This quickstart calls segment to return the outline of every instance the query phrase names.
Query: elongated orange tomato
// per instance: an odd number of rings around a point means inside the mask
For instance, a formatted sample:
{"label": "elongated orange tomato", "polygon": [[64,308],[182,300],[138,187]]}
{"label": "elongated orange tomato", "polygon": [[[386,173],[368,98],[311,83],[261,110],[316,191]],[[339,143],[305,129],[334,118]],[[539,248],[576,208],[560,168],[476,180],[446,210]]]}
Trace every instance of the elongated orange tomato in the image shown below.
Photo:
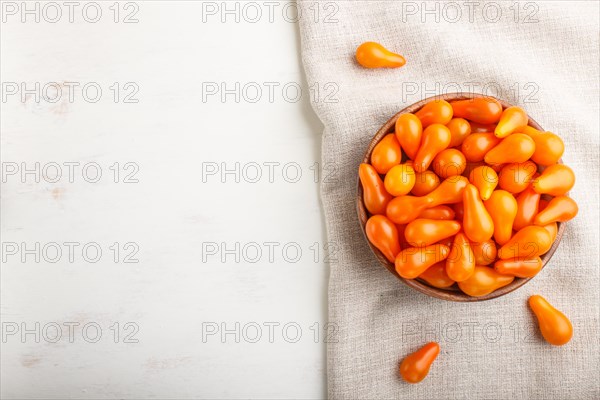
{"label": "elongated orange tomato", "polygon": [[416,179],[414,169],[410,163],[404,164],[396,165],[389,170],[385,176],[384,181],[384,185],[387,192],[394,196],[399,196],[407,194],[413,189]]}
{"label": "elongated orange tomato", "polygon": [[415,184],[411,192],[414,196],[424,196],[430,193],[440,185],[440,180],[438,176],[432,171],[428,170],[420,173],[416,171],[415,180]]}
{"label": "elongated orange tomato", "polygon": [[533,138],[533,137],[542,133],[544,133],[528,125],[519,130],[518,134],[519,133],[523,133]]}
{"label": "elongated orange tomato", "polygon": [[506,164],[501,170],[499,176],[499,183],[500,188],[514,194],[519,193],[526,189],[530,183],[534,175],[537,171],[537,165],[531,161],[527,161],[522,163],[516,163]]}
{"label": "elongated orange tomato", "polygon": [[398,224],[407,224],[417,218],[421,212],[422,212],[432,204],[432,199],[426,196],[418,197],[416,196],[406,195],[393,198],[387,206],[386,213],[387,217],[395,223]]}
{"label": "elongated orange tomato", "polygon": [[435,124],[447,125],[451,121],[453,114],[452,106],[445,100],[440,99],[431,101],[423,106],[420,110],[418,110],[415,114],[421,121],[424,129],[430,125]]}
{"label": "elongated orange tomato", "polygon": [[542,172],[540,176],[533,180],[533,188],[537,193],[544,194],[548,194],[552,196],[560,196],[565,194],[575,185],[575,175],[571,168],[563,164],[557,164],[548,167]]}
{"label": "elongated orange tomato", "polygon": [[430,285],[437,288],[446,288],[452,286],[455,282],[450,278],[446,272],[446,264],[444,261],[440,261],[427,269],[418,277],[424,280]]}
{"label": "elongated orange tomato", "polygon": [[476,162],[483,161],[486,154],[493,148],[501,142],[493,133],[473,133],[466,137],[461,145],[461,149],[467,161],[472,162]]}
{"label": "elongated orange tomato", "polygon": [[386,214],[386,208],[388,204],[393,197],[385,190],[384,185],[376,170],[369,164],[362,163],[359,167],[359,177],[362,185],[364,202],[367,209],[371,214]]}
{"label": "elongated orange tomato", "polygon": [[492,194],[498,183],[499,178],[496,172],[491,168],[487,166],[480,166],[472,170],[469,176],[470,183],[477,187],[481,198],[484,201],[488,200]]}
{"label": "elongated orange tomato", "polygon": [[391,52],[380,44],[375,42],[364,42],[356,49],[356,59],[359,64],[366,68],[397,68],[405,65],[406,61],[404,57],[398,54]]}
{"label": "elongated orange tomato", "polygon": [[460,289],[469,296],[476,297],[484,296],[491,293],[496,290],[509,284],[514,280],[514,276],[503,275],[497,272],[493,269],[489,267],[476,265],[473,273],[467,280],[457,283]]}
{"label": "elongated orange tomato", "polygon": [[462,118],[452,118],[452,120],[446,125],[451,133],[451,139],[449,147],[456,147],[461,145],[466,137],[471,133],[471,127],[468,121]]}
{"label": "elongated orange tomato", "polygon": [[491,239],[484,242],[470,242],[471,248],[475,257],[475,261],[476,265],[488,265],[492,263],[496,260],[497,256],[497,247],[495,242]]}
{"label": "elongated orange tomato", "polygon": [[535,217],[538,213],[541,195],[535,192],[530,184],[530,186],[522,192],[516,197],[517,205],[517,212],[513,224],[513,229],[520,230],[526,226],[532,225]]}
{"label": "elongated orange tomato", "polygon": [[464,188],[468,185],[468,181],[465,177],[459,176],[455,176],[446,179],[434,190],[426,196],[419,197],[410,195],[400,196],[392,199],[387,206],[386,213],[388,218],[397,224],[407,224],[417,218],[425,209],[441,205],[458,203],[462,201]]}
{"label": "elongated orange tomato", "polygon": [[406,279],[415,279],[431,266],[446,259],[449,253],[449,249],[448,246],[437,244],[421,247],[412,247],[402,250],[397,256],[395,260],[395,268],[397,273],[402,277]]}
{"label": "elongated orange tomato", "polygon": [[463,100],[455,101],[451,103],[455,117],[464,118],[477,123],[484,124],[491,124],[499,121],[503,110],[501,104],[496,100],[492,98],[474,98]]}
{"label": "elongated orange tomato", "polygon": [[474,273],[475,265],[475,258],[468,239],[463,233],[458,233],[455,237],[454,241],[447,259],[446,260],[446,273],[453,281],[460,282],[466,280]]}
{"label": "elongated orange tomato", "polygon": [[553,198],[549,203],[545,209],[535,216],[534,223],[535,225],[542,226],[557,222],[565,222],[570,220],[576,216],[578,212],[578,206],[574,200],[567,196],[559,196]]}
{"label": "elongated orange tomato", "polygon": [[365,231],[368,239],[375,247],[379,249],[390,262],[394,262],[397,254],[401,251],[398,233],[396,225],[383,215],[373,215],[368,219],[365,227]]}
{"label": "elongated orange tomato", "polygon": [[424,210],[419,214],[418,218],[438,220],[454,220],[455,216],[454,210],[448,206],[444,205],[440,205],[434,207],[428,208]]}
{"label": "elongated orange tomato", "polygon": [[419,218],[407,224],[404,234],[407,241],[412,247],[416,247],[427,246],[454,235],[461,229],[460,223],[456,221],[443,220],[425,219]]}
{"label": "elongated orange tomato", "polygon": [[533,154],[535,150],[535,144],[532,138],[524,134],[515,133],[505,138],[497,145],[485,154],[484,161],[489,164],[521,163],[527,161]]}
{"label": "elongated orange tomato", "polygon": [[439,177],[444,179],[452,176],[461,175],[466,167],[466,160],[463,154],[459,150],[448,148],[437,154],[433,161],[433,168],[435,172]]}
{"label": "elongated orange tomato", "polygon": [[550,233],[542,227],[536,226],[528,226],[515,233],[513,237],[500,248],[498,252],[498,257],[501,259],[518,258],[525,258],[529,259],[543,255],[550,249],[552,242]]}
{"label": "elongated orange tomato", "polygon": [[395,135],[401,146],[404,151],[410,159],[414,160],[421,143],[423,129],[421,121],[417,116],[411,113],[407,113],[399,116],[395,124]]}
{"label": "elongated orange tomato", "polygon": [[386,210],[386,214],[390,220],[397,224],[407,224],[415,219],[427,208],[434,207],[439,205],[459,203],[462,199],[462,194],[464,189],[468,183],[467,179],[461,176],[455,176],[446,179],[433,191],[427,195],[420,197],[407,195],[397,197],[390,201]]}
{"label": "elongated orange tomato", "polygon": [[561,138],[550,132],[545,133],[532,136],[536,146],[536,149],[531,158],[537,164],[545,166],[549,166],[557,163],[564,152],[564,144]]}
{"label": "elongated orange tomato", "polygon": [[465,177],[459,176],[453,176],[446,179],[433,191],[424,197],[429,199],[428,207],[433,207],[438,205],[453,204],[463,201],[463,194],[464,190],[469,183]]}
{"label": "elongated orange tomato", "polygon": [[427,170],[438,153],[447,148],[450,142],[451,136],[449,129],[443,125],[439,124],[432,124],[426,128],[423,132],[422,142],[420,147],[414,160],[414,167],[415,171],[420,172]]}
{"label": "elongated orange tomato", "polygon": [[385,174],[393,167],[400,164],[402,156],[400,145],[394,134],[388,134],[381,139],[381,140],[374,148],[371,155],[371,164],[379,174]]}
{"label": "elongated orange tomato", "polygon": [[542,335],[547,342],[553,345],[560,346],[569,342],[573,335],[573,326],[567,317],[561,312],[555,308],[545,299],[539,295],[535,295],[530,297],[528,302],[538,321],[539,327]]}
{"label": "elongated orange tomato", "polygon": [[513,195],[506,191],[501,190],[497,190],[492,193],[489,199],[484,202],[485,207],[492,219],[494,227],[494,240],[500,245],[502,245],[509,241],[512,236],[513,223],[517,213],[518,207],[517,202],[513,196]]}
{"label": "elongated orange tomato", "polygon": [[500,260],[496,261],[494,267],[496,271],[504,275],[509,275],[522,278],[530,278],[538,274],[542,267],[542,261],[540,257],[535,257],[531,259],[519,258]]}
{"label": "elongated orange tomato", "polygon": [[500,120],[497,125],[494,132],[497,137],[501,138],[505,138],[513,133],[518,132],[524,128],[528,125],[528,117],[525,111],[519,107],[513,106],[504,110],[501,115]]}
{"label": "elongated orange tomato", "polygon": [[400,364],[399,373],[404,380],[409,383],[419,383],[428,375],[431,365],[439,354],[440,348],[439,344],[434,342],[430,342],[415,352],[407,356]]}
{"label": "elongated orange tomato", "polygon": [[479,196],[479,192],[475,186],[469,183],[464,190],[463,195],[464,210],[463,223],[463,228],[466,235],[471,241],[478,242],[484,242],[490,239],[494,232],[494,225],[492,219]]}

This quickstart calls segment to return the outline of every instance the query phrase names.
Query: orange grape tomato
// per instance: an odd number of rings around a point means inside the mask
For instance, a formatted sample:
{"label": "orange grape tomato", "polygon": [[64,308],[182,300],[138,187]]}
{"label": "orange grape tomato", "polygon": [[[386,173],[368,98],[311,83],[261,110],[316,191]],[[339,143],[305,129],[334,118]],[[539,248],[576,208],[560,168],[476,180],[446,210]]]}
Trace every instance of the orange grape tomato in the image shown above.
{"label": "orange grape tomato", "polygon": [[499,179],[497,173],[493,169],[488,166],[483,166],[477,167],[472,170],[469,176],[470,183],[477,187],[481,198],[484,201],[489,199],[497,185]]}
{"label": "orange grape tomato", "polygon": [[505,244],[512,236],[513,226],[514,220],[517,214],[518,207],[517,202],[511,193],[503,190],[495,190],[488,200],[484,202],[486,208],[492,219],[494,226],[494,240],[500,245]]}
{"label": "orange grape tomato", "polygon": [[404,234],[407,241],[412,247],[418,247],[431,245],[439,241],[454,235],[462,228],[459,222],[450,220],[440,220],[419,218],[407,224]]}
{"label": "orange grape tomato", "polygon": [[556,222],[565,222],[570,220],[576,216],[578,212],[578,206],[574,200],[567,196],[560,196],[552,198],[546,208],[535,216],[533,223],[539,226],[544,226]]}
{"label": "orange grape tomato", "polygon": [[421,212],[430,206],[432,206],[433,199],[426,196],[421,197],[406,195],[402,196],[399,196],[392,199],[387,206],[386,213],[387,217],[395,223],[398,224],[407,224],[417,218]]}
{"label": "orange grape tomato", "polygon": [[466,137],[462,144],[461,149],[467,161],[472,162],[476,162],[483,161],[486,153],[499,144],[501,140],[496,137],[493,133],[473,133]]}
{"label": "orange grape tomato", "polygon": [[371,164],[362,163],[359,167],[359,176],[363,190],[363,197],[366,209],[372,214],[386,214],[386,207],[393,197],[385,189],[384,184],[377,172]]}
{"label": "orange grape tomato", "polygon": [[539,327],[542,335],[547,342],[553,345],[560,346],[569,342],[573,335],[573,326],[567,317],[561,312],[552,306],[546,299],[539,295],[534,295],[530,297],[528,302],[538,321]]}
{"label": "orange grape tomato", "polygon": [[514,276],[503,275],[490,268],[491,267],[476,265],[473,273],[467,280],[457,283],[460,289],[469,296],[476,297],[484,296],[491,293],[496,290],[509,284],[514,280]]}
{"label": "orange grape tomato", "polygon": [[426,104],[418,111],[414,114],[421,120],[424,129],[430,125],[435,124],[447,125],[451,121],[453,114],[452,106],[446,101],[441,99],[433,100]]}
{"label": "orange grape tomato", "polygon": [[476,122],[472,121],[470,121],[471,131],[471,133],[492,133],[495,131],[496,125],[497,124],[480,124]]}
{"label": "orange grape tomato", "polygon": [[449,247],[441,244],[434,244],[429,246],[419,247],[410,247],[401,251],[397,256],[395,260],[395,264],[396,272],[402,277],[406,279],[415,279],[420,275],[428,268],[437,263],[446,259],[449,253]]}
{"label": "orange grape tomato", "polygon": [[505,165],[501,170],[499,176],[499,184],[500,188],[514,194],[519,193],[526,189],[530,183],[534,175],[537,171],[537,165],[531,161],[527,161],[522,163],[513,163]]}
{"label": "orange grape tomato", "polygon": [[414,159],[420,146],[421,142],[423,129],[421,121],[417,116],[411,113],[407,113],[399,116],[395,124],[395,135],[402,148],[410,159]]}
{"label": "orange grape tomato", "polygon": [[494,132],[497,137],[501,138],[505,138],[513,133],[518,132],[524,129],[528,124],[528,117],[525,111],[519,107],[513,106],[504,110],[501,115],[500,119],[496,127]]}
{"label": "orange grape tomato", "polygon": [[470,242],[471,248],[473,252],[475,259],[476,265],[488,265],[492,263],[496,260],[497,256],[497,250],[496,243],[491,239],[484,242]]}
{"label": "orange grape tomato", "polygon": [[481,98],[477,98],[455,101],[451,103],[453,110],[454,116],[467,119],[467,120],[482,124],[492,124],[499,121],[503,110],[502,105],[495,99],[487,97],[483,97]]}
{"label": "orange grape tomato", "polygon": [[504,275],[508,275],[521,278],[531,278],[538,274],[542,267],[542,261],[540,257],[535,257],[530,259],[521,258],[517,258],[501,260],[496,261],[494,267],[496,271]]}
{"label": "orange grape tomato", "polygon": [[371,155],[371,164],[379,174],[385,174],[393,167],[401,163],[402,155],[400,145],[394,134],[388,134],[381,139],[381,140],[374,148]]}
{"label": "orange grape tomato", "polygon": [[476,242],[483,242],[489,240],[492,236],[494,232],[494,226],[493,221],[482,201],[479,195],[477,188],[472,184],[468,184],[464,190],[463,195],[464,208],[463,225],[464,232],[471,241]]}
{"label": "orange grape tomato", "polygon": [[396,225],[383,215],[373,215],[368,219],[365,227],[365,231],[368,239],[376,248],[380,250],[389,261],[393,263],[397,255],[401,251],[398,231]]}
{"label": "orange grape tomato", "polygon": [[535,150],[535,144],[532,138],[524,134],[516,133],[504,138],[500,143],[486,153],[484,157],[484,161],[489,164],[522,163],[528,160],[533,154]]}
{"label": "orange grape tomato", "polygon": [[405,65],[406,61],[404,57],[398,54],[391,52],[380,44],[375,42],[364,42],[356,49],[356,59],[359,64],[366,68],[396,68]]}
{"label": "orange grape tomato", "polygon": [[454,203],[462,202],[464,190],[469,183],[465,177],[459,176],[451,176],[453,177],[446,178],[437,188],[423,198],[427,198],[429,202],[427,207],[431,207],[439,205],[456,204]]}
{"label": "orange grape tomato", "polygon": [[518,133],[523,133],[533,138],[533,137],[542,133],[544,133],[530,126],[525,126],[525,127],[521,129]]}
{"label": "orange grape tomato", "polygon": [[416,179],[413,167],[409,164],[401,164],[393,167],[386,173],[384,180],[384,185],[387,192],[394,196],[400,196],[409,193],[414,187]]}
{"label": "orange grape tomato", "polygon": [[433,161],[433,167],[434,171],[439,177],[444,179],[453,176],[462,174],[466,167],[466,160],[463,154],[459,150],[453,149],[446,149],[439,152]]}
{"label": "orange grape tomato", "polygon": [[544,228],[539,226],[526,226],[513,235],[514,236],[498,250],[498,256],[500,259],[521,258],[532,258],[540,256],[546,253],[551,248],[552,242],[551,234]]}
{"label": "orange grape tomato", "polygon": [[457,282],[465,281],[467,279],[474,273],[475,265],[475,257],[470,245],[468,238],[462,233],[458,233],[455,237],[450,253],[446,261],[446,272],[451,279]]}
{"label": "orange grape tomato", "polygon": [[446,272],[446,263],[443,261],[433,265],[420,275],[419,274],[419,278],[424,280],[431,286],[438,288],[447,288],[451,286],[455,283],[448,275]]}
{"label": "orange grape tomato", "polygon": [[439,177],[432,171],[427,171],[421,172],[416,172],[415,184],[411,192],[414,196],[424,196],[430,193],[438,187],[441,183]]}
{"label": "orange grape tomato", "polygon": [[550,132],[539,134],[532,137],[536,147],[535,151],[531,158],[536,163],[543,166],[549,166],[557,163],[560,159],[564,152],[564,143],[560,137]]}
{"label": "orange grape tomato", "polygon": [[517,214],[514,219],[513,228],[518,231],[527,226],[532,225],[535,217],[538,213],[541,195],[535,192],[530,185],[516,197],[517,203]]}
{"label": "orange grape tomato", "polygon": [[439,344],[432,342],[427,344],[415,352],[407,356],[401,363],[399,369],[399,373],[404,380],[409,383],[419,383],[428,375],[431,365],[439,354],[440,348]]}
{"label": "orange grape tomato", "polygon": [[445,126],[450,130],[451,134],[451,139],[449,147],[456,147],[461,145],[464,140],[471,132],[471,127],[468,121],[462,118],[454,118]]}
{"label": "orange grape tomato", "polygon": [[437,220],[455,220],[455,211],[448,206],[444,205],[440,205],[434,207],[428,208],[424,210],[419,214],[418,218],[430,219]]}
{"label": "orange grape tomato", "polygon": [[449,129],[445,126],[441,124],[432,124],[426,128],[423,132],[422,142],[420,147],[414,160],[414,167],[416,172],[423,172],[428,169],[431,164],[438,153],[447,148],[450,142],[451,136]]}
{"label": "orange grape tomato", "polygon": [[571,168],[563,164],[556,164],[545,168],[541,175],[533,180],[533,188],[537,193],[544,194],[548,194],[552,196],[560,196],[565,194],[575,185],[575,175]]}

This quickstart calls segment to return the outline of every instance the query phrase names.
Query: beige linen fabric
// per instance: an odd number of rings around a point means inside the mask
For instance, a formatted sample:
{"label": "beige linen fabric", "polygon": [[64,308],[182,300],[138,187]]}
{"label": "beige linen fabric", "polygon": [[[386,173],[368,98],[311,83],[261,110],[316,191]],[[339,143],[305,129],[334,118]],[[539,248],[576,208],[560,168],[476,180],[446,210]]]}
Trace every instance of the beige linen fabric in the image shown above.
{"label": "beige linen fabric", "polygon": [[[340,247],[331,264],[329,287],[329,321],[339,329],[328,343],[328,391],[331,399],[512,399],[599,399],[599,215],[598,211],[599,141],[599,2],[555,1],[520,3],[518,16],[513,2],[478,2],[471,16],[465,2],[453,3],[454,13],[445,3],[385,1],[321,1],[318,19],[313,12],[315,1],[301,2],[304,13],[300,21],[303,60],[309,85],[322,91],[312,99],[314,108],[324,124],[322,151],[323,165],[333,172],[321,185],[328,240]],[[572,195],[580,205],[579,217],[568,223],[561,245],[549,264],[532,282],[502,298],[480,303],[460,304],[430,298],[407,287],[379,265],[371,253],[360,230],[355,208],[357,169],[370,138],[387,119],[407,105],[434,94],[470,90],[492,94],[525,108],[544,128],[561,135],[567,148],[563,160],[574,169],[578,179]],[[556,348],[544,342],[526,302],[529,295],[540,293],[570,318],[576,331],[570,344]],[[396,371],[401,358],[431,340],[440,342],[441,352],[425,381],[417,385],[402,383]],[[407,57],[405,68],[388,70],[368,70],[358,67],[352,56],[360,42],[375,40]],[[334,87],[340,90],[325,99]],[[462,14],[457,21],[456,3]],[[502,16],[496,21],[498,9]]]}

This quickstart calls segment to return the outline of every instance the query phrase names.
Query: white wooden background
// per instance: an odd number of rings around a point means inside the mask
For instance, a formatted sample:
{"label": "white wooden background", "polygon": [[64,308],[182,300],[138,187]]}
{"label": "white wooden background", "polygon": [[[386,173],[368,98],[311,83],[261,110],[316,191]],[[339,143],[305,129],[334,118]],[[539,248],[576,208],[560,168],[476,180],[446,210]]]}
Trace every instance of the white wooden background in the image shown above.
{"label": "white wooden background", "polygon": [[[237,15],[224,15],[221,2],[159,1],[120,3],[98,1],[103,15],[94,23],[96,7],[80,1],[69,22],[69,7],[58,1],[61,18],[45,3],[27,2],[32,14],[26,13],[21,2],[2,1],[1,52],[2,265],[1,270],[1,398],[319,398],[325,396],[325,336],[336,336],[325,326],[327,265],[323,249],[326,245],[318,194],[321,125],[312,110],[300,60],[298,26],[282,13],[287,2],[276,2],[271,23],[267,5],[258,2],[262,18],[239,1]],[[206,94],[223,83],[235,92],[224,97]],[[235,169],[238,162],[240,176],[219,174],[223,168]],[[55,103],[56,84],[60,85],[63,94]],[[302,86],[302,97],[296,103],[296,87]],[[261,97],[256,101],[256,86],[262,89]],[[255,184],[257,164],[262,175]],[[94,103],[98,86],[103,95]],[[220,250],[236,248],[231,255]],[[232,331],[221,337],[223,327]]]}

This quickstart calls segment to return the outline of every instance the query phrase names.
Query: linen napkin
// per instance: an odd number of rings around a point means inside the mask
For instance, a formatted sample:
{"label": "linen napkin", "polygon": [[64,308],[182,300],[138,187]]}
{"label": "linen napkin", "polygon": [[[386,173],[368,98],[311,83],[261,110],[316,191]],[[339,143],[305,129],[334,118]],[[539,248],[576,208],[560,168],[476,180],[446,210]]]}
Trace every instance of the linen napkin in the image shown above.
{"label": "linen napkin", "polygon": [[[320,1],[299,1],[302,56],[309,87],[321,89],[321,96],[312,96],[312,106],[324,124],[322,158],[330,172],[320,185],[328,238],[338,249],[331,263],[329,286],[329,321],[335,332],[328,342],[328,392],[331,399],[462,399],[557,398],[600,399],[599,376],[599,181],[599,3],[566,1],[528,2],[480,2]],[[544,270],[525,286],[499,299],[465,305],[431,298],[405,286],[376,261],[361,233],[355,207],[358,165],[372,136],[383,123],[405,106],[432,95],[461,91],[471,91],[496,96],[525,109],[543,128],[562,136],[566,147],[563,161],[574,169],[578,180],[570,195],[580,204],[577,218],[568,223],[560,247]],[[541,294],[571,319],[575,336],[566,346],[554,347],[544,341],[526,301],[531,294]],[[427,378],[417,386],[404,383],[398,376],[398,361],[430,340],[439,342],[442,349]],[[366,70],[355,64],[354,51],[364,41],[375,41],[405,56],[407,64],[401,69]]]}

